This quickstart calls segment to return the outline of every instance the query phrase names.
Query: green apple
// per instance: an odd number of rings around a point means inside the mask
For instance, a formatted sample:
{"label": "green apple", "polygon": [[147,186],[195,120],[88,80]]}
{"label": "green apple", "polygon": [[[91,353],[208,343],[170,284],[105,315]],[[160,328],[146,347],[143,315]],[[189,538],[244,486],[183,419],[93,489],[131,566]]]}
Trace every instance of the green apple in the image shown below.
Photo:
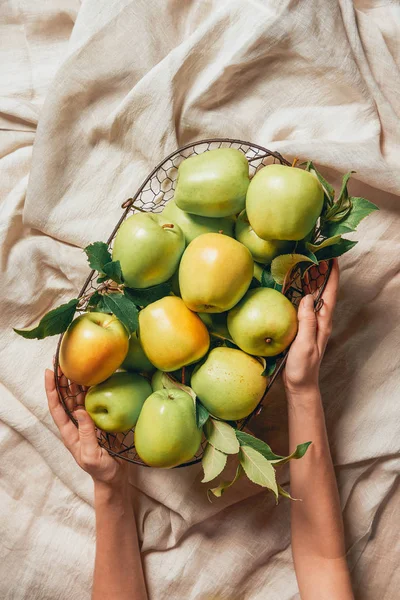
{"label": "green apple", "polygon": [[145,402],[138,420],[135,431],[135,448],[140,458],[149,466],[161,468],[171,468],[181,464],[193,458],[199,448],[202,435],[196,424],[195,409],[194,402],[190,395],[179,389],[163,389],[150,395]]}
{"label": "green apple", "polygon": [[180,259],[185,247],[185,239],[181,228],[167,219],[161,214],[147,213],[149,214],[140,213],[127,218],[120,226],[115,238],[112,256],[114,261],[120,260],[123,277],[127,286],[134,288],[147,288],[167,281],[177,269]]}
{"label": "green apple", "polygon": [[290,344],[296,336],[298,323],[296,310],[292,303],[279,291],[269,288],[258,288],[248,291],[243,298],[228,314],[227,323],[229,331],[234,342],[245,352],[259,356],[274,356],[284,351]]}
{"label": "green apple", "polygon": [[247,217],[246,211],[242,211],[237,219],[235,227],[235,235],[236,239],[247,247],[250,251],[254,260],[259,262],[265,265],[270,264],[275,257],[281,254],[291,253],[290,252],[293,246],[293,242],[278,240],[266,240],[261,238],[256,234]]}
{"label": "green apple", "polygon": [[177,206],[186,212],[205,217],[225,217],[239,213],[244,208],[246,194],[249,183],[249,169],[248,162],[243,153],[236,149],[228,148],[220,148],[187,158],[179,165],[177,184],[174,199]]}
{"label": "green apple", "polygon": [[322,210],[324,197],[323,189],[317,178],[311,173],[299,168],[275,164],[271,164],[260,169],[253,178],[249,186],[246,199],[246,210],[249,221],[256,234],[264,240],[301,240],[312,230]]}
{"label": "green apple", "polygon": [[266,376],[262,375],[264,368],[260,361],[240,350],[224,347],[217,347],[210,352],[204,362],[194,370],[191,380],[191,386],[203,404],[212,415],[225,420],[239,420],[249,415],[257,406],[264,394],[268,380]]}
{"label": "green apple", "polygon": [[229,236],[233,237],[234,224],[235,222],[233,217],[212,218],[195,215],[184,211],[179,208],[172,199],[166,206],[162,213],[166,219],[169,219],[180,227],[184,234],[187,245],[198,236],[204,233],[212,232],[216,233],[221,232]]}
{"label": "green apple", "polygon": [[78,384],[88,386],[97,384],[107,379],[118,369],[125,358],[129,345],[129,339],[127,330],[123,324],[113,315],[100,312],[90,312],[81,315],[72,322],[63,336],[61,345],[59,358],[61,370],[67,378]]}
{"label": "green apple", "polygon": [[145,372],[152,372],[155,370],[155,366],[151,363],[147,357],[144,352],[140,341],[137,336],[136,331],[134,334],[133,332],[129,341],[129,347],[128,352],[120,368],[130,371]]}
{"label": "green apple", "polygon": [[253,261],[250,251],[242,244],[236,240],[225,235],[217,233],[208,233],[195,238],[186,249],[181,260],[179,271],[179,280],[181,296],[186,305],[194,312],[221,313],[230,309],[238,302],[248,289],[253,276]]}
{"label": "green apple", "polygon": [[135,426],[145,401],[152,393],[152,389],[147,379],[135,373],[123,372],[118,372],[113,374],[110,378],[103,382],[90,388],[86,394],[85,403],[85,407],[97,427],[107,432],[124,432],[129,430]]}
{"label": "green apple", "polygon": [[152,377],[151,384],[153,391],[153,392],[163,390],[164,388],[163,384],[162,383],[162,378],[164,374],[164,372],[160,370],[157,370],[153,375]]}

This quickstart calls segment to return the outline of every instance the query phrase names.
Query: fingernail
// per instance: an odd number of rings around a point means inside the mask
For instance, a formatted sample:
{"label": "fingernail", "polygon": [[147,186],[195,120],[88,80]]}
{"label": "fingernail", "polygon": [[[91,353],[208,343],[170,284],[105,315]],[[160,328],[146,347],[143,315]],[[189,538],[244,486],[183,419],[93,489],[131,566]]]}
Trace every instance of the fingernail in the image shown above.
{"label": "fingernail", "polygon": [[84,419],[85,419],[84,412],[85,412],[84,409],[76,409],[75,413],[78,423],[83,423]]}
{"label": "fingernail", "polygon": [[310,309],[314,307],[314,299],[312,294],[309,294],[305,296],[304,301],[305,308]]}

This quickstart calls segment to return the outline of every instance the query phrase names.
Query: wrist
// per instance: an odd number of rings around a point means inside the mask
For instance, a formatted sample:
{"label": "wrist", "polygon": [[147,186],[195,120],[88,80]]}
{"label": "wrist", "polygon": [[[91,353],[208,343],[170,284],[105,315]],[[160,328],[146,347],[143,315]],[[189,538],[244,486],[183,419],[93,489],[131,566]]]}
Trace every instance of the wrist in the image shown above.
{"label": "wrist", "polygon": [[304,407],[306,408],[321,403],[321,398],[320,391],[318,383],[311,383],[313,384],[298,386],[294,386],[286,385],[285,388],[286,395],[289,407]]}
{"label": "wrist", "polygon": [[122,482],[114,483],[110,483],[97,480],[94,480],[94,490],[95,504],[120,505],[130,504],[130,487],[127,480]]}

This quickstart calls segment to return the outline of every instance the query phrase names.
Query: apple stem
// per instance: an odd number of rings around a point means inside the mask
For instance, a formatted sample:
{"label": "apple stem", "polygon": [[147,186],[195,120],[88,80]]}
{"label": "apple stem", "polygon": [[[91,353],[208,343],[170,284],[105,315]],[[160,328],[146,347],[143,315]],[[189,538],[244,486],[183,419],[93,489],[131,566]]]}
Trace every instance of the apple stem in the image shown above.
{"label": "apple stem", "polygon": [[272,338],[266,338],[265,341],[267,344],[271,343],[272,342]]}
{"label": "apple stem", "polygon": [[160,227],[165,228],[173,229],[174,228],[174,224],[165,224]]}
{"label": "apple stem", "polygon": [[299,159],[296,157],[295,157],[293,161],[291,166],[294,167],[295,167],[295,166]]}
{"label": "apple stem", "polygon": [[182,384],[185,384],[185,366],[183,366],[182,369]]}

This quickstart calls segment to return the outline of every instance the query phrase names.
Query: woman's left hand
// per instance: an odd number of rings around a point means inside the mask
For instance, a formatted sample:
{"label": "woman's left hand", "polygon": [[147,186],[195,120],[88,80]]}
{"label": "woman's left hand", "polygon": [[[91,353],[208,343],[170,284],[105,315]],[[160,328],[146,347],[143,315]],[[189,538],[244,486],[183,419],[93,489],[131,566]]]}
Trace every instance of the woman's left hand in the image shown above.
{"label": "woman's left hand", "polygon": [[[93,420],[84,408],[84,400],[86,392],[82,391],[80,387],[75,384],[68,384],[67,378],[59,371],[61,393],[67,405],[73,413],[78,423],[78,429],[66,413],[59,399],[53,371],[46,369],[45,374],[45,388],[50,412],[55,423],[59,430],[65,446],[70,451],[78,465],[84,470],[91,475],[95,483],[102,483],[113,486],[124,487],[127,483],[127,467],[125,461],[113,457],[103,448],[99,445]],[[71,407],[71,398],[74,398],[74,405]]]}

